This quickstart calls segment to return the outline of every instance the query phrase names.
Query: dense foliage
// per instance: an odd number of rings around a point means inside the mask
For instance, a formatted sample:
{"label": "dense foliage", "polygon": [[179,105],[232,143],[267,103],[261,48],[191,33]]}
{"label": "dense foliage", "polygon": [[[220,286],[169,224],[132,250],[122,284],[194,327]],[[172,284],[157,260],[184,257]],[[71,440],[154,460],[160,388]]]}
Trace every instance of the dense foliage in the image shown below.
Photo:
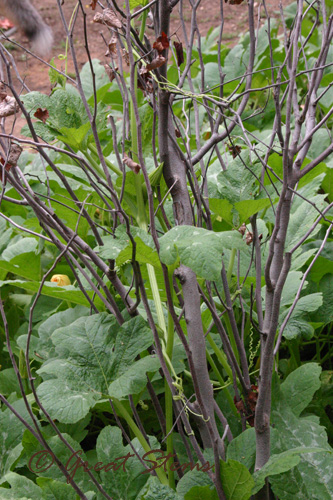
{"label": "dense foliage", "polygon": [[[174,500],[275,498],[281,500],[331,500],[333,496],[333,380],[332,357],[333,291],[332,214],[333,192],[332,100],[333,96],[332,1],[296,2],[285,9],[283,23],[268,18],[258,31],[254,28],[253,1],[249,0],[249,30],[232,49],[221,44],[222,28],[217,28],[193,43],[196,31],[195,14],[187,37],[182,33],[184,50],[170,30],[164,1],[154,3],[156,37],[145,38],[147,9],[129,22],[133,9],[145,2],[133,0],[101,20],[111,29],[109,68],[91,59],[73,79],[51,67],[49,74],[53,89],[50,96],[35,92],[16,94],[5,49],[0,49],[7,76],[6,92],[13,95],[26,119],[25,140],[2,132],[3,159],[0,225],[1,359],[0,382],[0,499],[55,499]],[[17,161],[10,158],[18,143],[25,149]],[[200,2],[191,3],[194,14]],[[76,53],[69,37],[69,49]]]}

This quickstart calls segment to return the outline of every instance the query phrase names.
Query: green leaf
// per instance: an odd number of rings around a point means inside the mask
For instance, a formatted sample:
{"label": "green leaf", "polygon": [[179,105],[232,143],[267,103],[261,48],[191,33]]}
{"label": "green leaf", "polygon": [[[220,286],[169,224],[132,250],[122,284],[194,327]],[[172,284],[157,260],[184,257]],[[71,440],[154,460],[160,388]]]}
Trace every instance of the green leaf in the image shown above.
{"label": "green leaf", "polygon": [[232,225],[233,221],[232,210],[232,205],[228,200],[224,199],[218,199],[210,198],[209,201],[209,207],[211,211],[220,217],[228,223]]}
{"label": "green leaf", "polygon": [[314,447],[323,448],[330,453],[307,453],[301,456],[301,460],[297,466],[288,472],[277,476],[270,477],[269,481],[272,486],[274,493],[283,500],[307,500],[311,498],[317,498],[321,500],[331,500],[333,497],[333,478],[331,473],[333,468],[333,457],[332,450],[327,443],[326,431],[311,419],[302,418],[296,417],[288,407],[284,404],[279,407],[278,410],[273,412],[273,419],[277,432],[278,439],[272,451],[273,454],[280,453],[296,447],[310,448]]}
{"label": "green leaf", "polygon": [[150,476],[147,482],[138,495],[136,500],[179,500],[178,494],[168,486],[162,484],[157,477]]}
{"label": "green leaf", "polygon": [[[333,477],[331,473],[333,466],[333,451],[327,442],[327,436],[324,428],[318,425],[318,418],[313,416],[300,418],[299,414],[308,404],[318,387],[320,371],[320,367],[312,362],[293,371],[279,389],[275,391],[271,418],[276,430],[275,439],[270,452],[275,455],[296,448],[322,448],[330,453],[307,453],[302,456],[300,462],[291,470],[280,475],[270,477],[269,480],[276,495],[283,500],[307,500],[311,498],[317,498],[321,500],[330,500],[333,496]],[[301,397],[296,392],[300,391]]]}
{"label": "green leaf", "polygon": [[208,485],[206,486],[195,486],[188,491],[185,495],[184,500],[218,500],[218,496],[215,488],[212,490]]}
{"label": "green leaf", "polygon": [[255,463],[256,449],[256,441],[255,430],[254,428],[246,429],[246,430],[240,434],[229,443],[227,450],[227,460],[231,459],[239,462],[245,466],[249,471],[253,467]]}
{"label": "green leaf", "polygon": [[[54,331],[51,338],[59,357],[44,363],[38,371],[39,374],[47,374],[47,379],[51,375],[52,379],[44,381],[38,388],[38,393],[44,405],[53,418],[65,423],[74,423],[85,417],[89,410],[104,394],[108,394],[108,388],[112,381],[116,381],[120,377],[135,363],[135,357],[152,344],[153,340],[152,332],[142,317],[138,316],[125,323],[120,327],[113,316],[103,313],[77,319],[74,323]],[[135,382],[132,369],[128,382],[123,376],[120,382],[119,392],[131,389],[143,388],[141,370],[139,380]],[[53,377],[58,378],[56,384]]]}
{"label": "green leaf", "polygon": [[154,372],[158,371],[160,367],[160,363],[157,357],[148,356],[137,361],[126,370],[123,374],[110,384],[108,391],[110,396],[120,400],[131,394],[138,394],[143,390],[147,383],[146,372]]}
{"label": "green leaf", "polygon": [[190,492],[192,488],[197,487],[204,487],[208,486],[209,488],[213,488],[214,486],[212,481],[207,473],[194,469],[194,470],[187,472],[180,480],[177,485],[177,492],[181,500],[185,499],[185,495]]}
{"label": "green leaf", "polygon": [[240,223],[246,222],[251,216],[265,208],[271,206],[270,199],[265,199],[247,200],[243,200],[238,202],[234,205],[240,216]]}
{"label": "green leaf", "polygon": [[40,477],[35,480],[41,489],[46,498],[51,500],[76,500],[77,496],[76,492],[71,485],[49,478],[44,477]]}
{"label": "green leaf", "polygon": [[[126,460],[124,459],[128,454],[133,455],[133,449],[128,445],[124,447],[123,443],[121,430],[117,427],[106,426],[100,433],[97,439],[96,448],[98,460],[105,465],[109,465],[109,470],[102,469],[100,473],[105,490],[114,498],[125,500],[136,500],[138,494],[148,479],[149,475],[143,474],[144,468],[139,459],[135,456],[131,456]],[[134,447],[140,456],[144,456],[144,452],[136,437],[132,442]],[[155,449],[160,448],[153,437],[154,443],[157,447]]]}
{"label": "green leaf", "polygon": [[272,455],[269,459],[267,463],[258,471],[254,473],[253,477],[255,481],[255,486],[252,492],[253,495],[259,491],[264,486],[265,482],[265,478],[271,476],[278,475],[290,470],[294,467],[299,464],[300,460],[300,455],[307,453],[313,453],[326,452],[327,450],[320,448],[307,448],[300,447],[291,449],[276,455]]}
{"label": "green leaf", "polygon": [[226,462],[221,461],[221,480],[224,492],[226,496],[227,500],[248,500],[251,496],[252,489],[254,486],[254,480],[248,470],[242,463],[230,459]]}
{"label": "green leaf", "polygon": [[[42,289],[42,294],[50,297],[54,297],[59,299],[68,301],[73,303],[90,307],[90,304],[84,295],[81,290],[71,285],[64,287],[60,287],[55,283],[46,281]],[[0,287],[7,285],[12,285],[34,293],[38,292],[40,286],[39,282],[32,281],[10,280],[0,281]],[[96,296],[92,290],[87,290],[86,292],[94,302],[97,308],[98,309],[103,310],[105,307],[102,301]]]}
{"label": "green leaf", "polygon": [[319,389],[321,384],[320,381],[321,367],[315,363],[308,363],[301,366],[290,374],[280,387],[281,394],[285,402],[287,402],[289,407],[293,412],[298,417],[311,401],[315,392]]}
{"label": "green leaf", "polygon": [[245,245],[240,234],[235,231],[228,231],[217,233],[202,228],[198,228],[190,226],[176,226],[160,238],[160,257],[161,261],[168,265],[176,264],[178,255],[182,263],[189,267],[201,277],[212,280],[219,279],[222,267],[222,255],[225,248],[231,249],[234,248],[242,249]]}
{"label": "green leaf", "polygon": [[129,0],[130,9],[132,10],[133,9],[139,6],[143,6],[147,5],[148,0]]}
{"label": "green leaf", "polygon": [[[15,450],[18,445],[20,445],[23,434],[25,430],[25,427],[12,411],[7,408],[0,412],[0,477],[5,473],[9,471],[9,469],[13,462],[18,458]],[[31,425],[33,425],[31,418],[27,410],[23,399],[18,400],[13,402],[12,405],[16,412]]]}
{"label": "green leaf", "polygon": [[13,392],[20,393],[20,388],[18,382],[17,377],[15,373],[14,368],[9,368],[5,369],[0,370],[0,393],[4,395],[5,396],[7,396]]}
{"label": "green leaf", "polygon": [[[40,254],[37,253],[38,247],[38,241],[34,238],[21,238],[20,240],[10,245],[3,251],[1,260],[0,261],[0,268],[19,276],[33,280],[40,280]],[[26,265],[29,260],[29,266]]]}
{"label": "green leaf", "polygon": [[[227,170],[222,172],[217,176],[218,188],[221,198],[226,199],[232,204],[245,200],[252,200],[258,191],[256,176],[260,175],[261,166],[258,164],[251,164],[250,155],[249,151],[247,150],[242,152],[240,157],[238,156],[229,163]],[[232,76],[228,74],[228,78],[232,79]],[[249,167],[249,168],[244,167],[244,163]],[[229,57],[232,51],[228,54],[227,58]],[[233,60],[233,66],[235,63]]]}
{"label": "green leaf", "polygon": [[10,484],[10,489],[4,488],[0,488],[0,496],[1,500],[47,500],[43,493],[41,489],[32,481],[26,477],[13,472],[9,472],[0,479],[0,484],[4,484],[6,482]]}
{"label": "green leaf", "polygon": [[91,126],[89,122],[84,124],[78,128],[74,128],[62,127],[60,131],[62,135],[57,135],[57,139],[65,143],[66,144],[71,146],[76,149],[80,149],[87,134],[90,129],[91,131]]}

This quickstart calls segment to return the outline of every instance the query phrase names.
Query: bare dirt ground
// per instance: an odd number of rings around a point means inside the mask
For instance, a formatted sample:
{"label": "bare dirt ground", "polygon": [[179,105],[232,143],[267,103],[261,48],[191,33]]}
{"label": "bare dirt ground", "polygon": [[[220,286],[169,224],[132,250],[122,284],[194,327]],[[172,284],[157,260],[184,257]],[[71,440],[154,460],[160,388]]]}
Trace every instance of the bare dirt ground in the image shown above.
{"label": "bare dirt ground", "polygon": [[[13,49],[12,53],[15,59],[20,75],[31,90],[38,90],[46,93],[50,91],[50,84],[48,76],[48,67],[20,49]],[[38,1],[33,1],[45,20],[53,29],[55,42],[50,59],[54,56],[57,69],[65,70],[65,60],[60,60],[58,56],[65,53],[65,31],[61,21],[56,0],[48,0]],[[247,30],[247,4],[246,0],[240,5],[223,4],[224,22],[223,39],[225,44],[231,46],[235,44],[240,34]],[[94,13],[89,6],[90,0],[83,2],[87,18],[88,37],[90,53],[93,58],[97,58],[104,62],[108,62],[105,56],[105,44],[100,33],[103,29],[100,25],[93,23]],[[199,27],[201,35],[205,35],[209,29],[218,25],[220,21],[220,0],[202,0],[198,12]],[[82,14],[80,13],[76,23],[73,38],[77,54],[78,63],[81,68],[88,59],[84,44]],[[68,23],[72,15],[77,0],[64,0],[63,10]],[[267,8],[270,16],[277,16],[279,8],[279,0],[266,0]],[[180,27],[178,7],[172,13],[172,30],[176,31]],[[191,19],[190,8],[184,8],[185,23],[189,26]],[[21,33],[16,33],[14,38],[28,48],[27,42]],[[73,71],[73,66],[69,57],[68,64],[68,72]],[[281,0],[284,6],[292,2],[290,0]],[[104,34],[108,40],[108,35],[104,29]],[[256,6],[256,11],[259,9],[259,1]],[[125,4],[119,0],[119,5]]]}

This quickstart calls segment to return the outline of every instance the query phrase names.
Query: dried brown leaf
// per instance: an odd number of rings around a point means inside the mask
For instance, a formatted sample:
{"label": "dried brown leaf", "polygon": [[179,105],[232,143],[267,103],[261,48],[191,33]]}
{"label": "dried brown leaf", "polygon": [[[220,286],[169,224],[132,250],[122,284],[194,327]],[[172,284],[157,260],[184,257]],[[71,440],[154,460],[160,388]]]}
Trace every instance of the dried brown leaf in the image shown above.
{"label": "dried brown leaf", "polygon": [[118,67],[114,68],[116,69],[114,70],[107,64],[105,64],[104,67],[109,78],[110,82],[111,82],[115,79],[116,75],[116,71],[118,70]]}
{"label": "dried brown leaf", "polygon": [[123,162],[126,166],[130,168],[135,174],[138,174],[140,172],[141,166],[137,163],[132,160],[126,153],[124,153]]}
{"label": "dried brown leaf", "polygon": [[241,147],[236,145],[234,146],[230,144],[227,144],[228,148],[233,158],[236,158],[240,153],[242,149]]}
{"label": "dried brown leaf", "polygon": [[116,35],[113,32],[110,40],[108,44],[108,48],[105,54],[106,58],[107,56],[111,56],[113,58],[117,56],[117,44],[118,40]]}
{"label": "dried brown leaf", "polygon": [[96,13],[93,20],[96,23],[103,24],[109,27],[115,28],[119,28],[123,27],[121,22],[117,17],[114,11],[113,10],[108,8],[109,9],[104,9],[102,13]]}
{"label": "dried brown leaf", "polygon": [[176,51],[177,59],[177,64],[179,68],[184,62],[184,57],[183,46],[181,42],[174,41],[174,46]]}
{"label": "dried brown leaf", "polygon": [[129,54],[128,52],[124,47],[122,51],[123,57],[123,58],[125,62],[128,66],[130,65]]}
{"label": "dried brown leaf", "polygon": [[246,225],[247,224],[243,223],[238,230],[238,233],[239,231],[241,235],[244,236],[244,235],[246,231]]}
{"label": "dried brown leaf", "polygon": [[41,120],[44,124],[49,117],[49,113],[47,109],[38,108],[34,114],[35,117],[40,120]]}
{"label": "dried brown leaf", "polygon": [[153,48],[157,50],[160,54],[164,50],[168,48],[169,48],[169,41],[167,36],[163,31],[162,33],[153,44]]}
{"label": "dried brown leaf", "polygon": [[91,10],[95,10],[97,4],[97,0],[92,0],[90,4],[90,7],[93,9]]}
{"label": "dried brown leaf", "polygon": [[253,239],[253,233],[249,231],[246,232],[245,241],[247,245],[250,245],[252,243]]}
{"label": "dried brown leaf", "polygon": [[166,58],[160,55],[158,55],[153,61],[146,66],[146,71],[150,71],[160,67],[166,63]]}

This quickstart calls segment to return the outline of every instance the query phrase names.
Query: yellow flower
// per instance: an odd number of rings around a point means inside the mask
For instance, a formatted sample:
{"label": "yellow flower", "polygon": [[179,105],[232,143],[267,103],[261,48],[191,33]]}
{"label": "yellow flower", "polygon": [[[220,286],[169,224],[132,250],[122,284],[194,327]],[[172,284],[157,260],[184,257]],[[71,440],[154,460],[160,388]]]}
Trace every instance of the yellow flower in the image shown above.
{"label": "yellow flower", "polygon": [[53,275],[51,279],[51,282],[53,282],[57,283],[57,286],[66,286],[71,285],[71,283],[69,277],[66,275],[56,274],[58,275]]}

